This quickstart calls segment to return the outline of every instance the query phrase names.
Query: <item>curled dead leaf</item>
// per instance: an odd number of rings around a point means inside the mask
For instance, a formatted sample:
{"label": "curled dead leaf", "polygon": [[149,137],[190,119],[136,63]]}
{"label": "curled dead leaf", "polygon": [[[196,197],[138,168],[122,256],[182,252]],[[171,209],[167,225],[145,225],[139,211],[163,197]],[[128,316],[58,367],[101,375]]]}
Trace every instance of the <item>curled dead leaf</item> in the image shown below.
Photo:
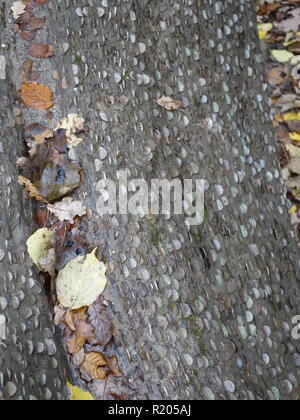
{"label": "curled dead leaf", "polygon": [[86,355],[85,359],[80,367],[80,371],[81,375],[86,381],[90,382],[95,379],[98,380],[104,380],[108,374],[108,370],[102,368],[108,365],[103,354],[94,352]]}
{"label": "curled dead leaf", "polygon": [[170,97],[162,96],[161,98],[157,100],[158,105],[164,108],[169,111],[173,111],[178,109],[182,106],[182,102],[176,100]]}

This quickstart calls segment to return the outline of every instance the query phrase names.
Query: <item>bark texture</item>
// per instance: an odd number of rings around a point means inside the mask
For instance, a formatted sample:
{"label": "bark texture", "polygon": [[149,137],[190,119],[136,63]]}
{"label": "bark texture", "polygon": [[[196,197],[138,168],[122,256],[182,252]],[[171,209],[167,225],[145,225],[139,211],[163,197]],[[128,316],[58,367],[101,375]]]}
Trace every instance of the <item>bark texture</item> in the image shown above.
{"label": "bark texture", "polygon": [[[55,45],[55,56],[45,64],[44,80],[55,92],[57,103],[53,109],[56,118],[75,112],[87,118],[88,131],[85,141],[70,155],[80,161],[87,174],[85,183],[78,194],[93,211],[92,227],[95,244],[107,249],[109,271],[110,313],[118,332],[115,341],[122,369],[139,399],[299,399],[299,342],[291,339],[292,319],[299,311],[299,259],[297,243],[288,216],[288,206],[278,167],[276,145],[270,122],[267,88],[263,80],[263,60],[259,50],[252,1],[170,0],[73,0],[53,0],[43,12],[48,20],[42,39]],[[1,149],[1,248],[4,252],[1,261],[0,308],[8,321],[9,337],[6,348],[0,347],[0,391],[4,396],[12,382],[18,387],[17,396],[25,398],[32,394],[39,398],[49,391],[54,399],[60,391],[61,373],[50,366],[56,358],[46,356],[45,333],[52,335],[47,306],[23,250],[31,220],[29,203],[25,202],[16,181],[15,159],[21,148],[21,132],[14,127],[10,110],[13,105],[9,80],[22,56],[23,45],[14,42],[8,10],[11,2],[1,2],[6,15],[2,20],[8,48],[0,53],[7,57],[8,77],[0,81],[2,130]],[[143,178],[148,181],[154,178],[203,178],[207,180],[205,223],[198,227],[186,228],[184,215],[141,217],[128,215],[96,216],[97,182],[105,176],[117,181],[119,170],[129,169],[128,179]],[[183,101],[183,108],[169,113],[157,105],[157,100],[164,94]],[[24,110],[26,122],[44,121],[43,113]],[[53,69],[59,73],[59,81],[54,81],[51,77]]]}

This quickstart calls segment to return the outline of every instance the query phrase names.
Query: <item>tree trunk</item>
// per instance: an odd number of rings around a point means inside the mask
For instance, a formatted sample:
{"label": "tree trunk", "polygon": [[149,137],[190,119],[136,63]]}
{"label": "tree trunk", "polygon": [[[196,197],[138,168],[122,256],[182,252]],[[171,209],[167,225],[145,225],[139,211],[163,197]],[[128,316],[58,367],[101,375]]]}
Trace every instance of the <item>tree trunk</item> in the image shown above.
{"label": "tree trunk", "polygon": [[[292,338],[292,319],[299,311],[299,260],[297,243],[288,215],[288,207],[278,165],[276,143],[269,117],[268,95],[263,76],[264,66],[257,39],[255,15],[251,1],[169,0],[88,0],[53,0],[41,11],[48,21],[38,36],[55,46],[55,57],[47,60],[41,80],[55,91],[54,126],[58,118],[74,112],[86,118],[88,129],[84,140],[71,154],[85,168],[86,180],[78,195],[94,213],[90,223],[95,243],[108,251],[110,314],[117,331],[115,341],[122,369],[139,399],[299,399],[299,343]],[[16,70],[24,58],[25,41],[13,40],[10,1],[0,1],[4,15],[3,20],[6,48],[1,50],[7,61],[7,78],[0,81],[2,130],[1,153],[1,250],[0,310],[7,320],[8,338],[0,349],[0,390],[5,398],[13,383],[18,388],[13,398],[43,397],[51,394],[54,400],[62,393],[63,374],[56,365],[49,339],[53,338],[49,312],[35,270],[31,269],[24,250],[32,219],[29,201],[25,201],[16,182],[15,158],[21,154],[21,132],[13,125],[11,83],[19,87]],[[96,208],[97,195],[96,182],[105,177],[118,182],[118,170],[130,170],[129,179],[144,178],[150,185],[151,179],[206,179],[205,220],[201,226],[188,228],[181,215],[140,217],[129,215],[98,216]],[[157,100],[164,94],[182,102],[181,109],[169,112],[157,105]],[[44,112],[23,109],[26,123],[45,120]],[[51,74],[55,69],[61,79],[54,81]]]}

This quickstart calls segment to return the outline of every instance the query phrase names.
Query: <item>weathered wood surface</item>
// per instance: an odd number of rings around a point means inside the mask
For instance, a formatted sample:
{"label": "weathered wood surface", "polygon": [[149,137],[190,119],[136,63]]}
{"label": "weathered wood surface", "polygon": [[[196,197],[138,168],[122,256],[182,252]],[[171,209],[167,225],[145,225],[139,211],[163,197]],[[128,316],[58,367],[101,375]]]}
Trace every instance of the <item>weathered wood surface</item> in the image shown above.
{"label": "weathered wood surface", "polygon": [[[87,118],[89,131],[74,155],[87,171],[87,178],[79,194],[93,210],[94,236],[96,243],[107,249],[109,270],[110,314],[119,332],[116,341],[122,368],[138,398],[179,399],[299,399],[299,342],[291,339],[292,319],[299,311],[299,252],[287,212],[288,208],[277,162],[276,143],[269,119],[266,87],[263,81],[263,61],[259,50],[251,1],[167,0],[156,1],[96,0],[52,0],[44,39],[54,44],[57,55],[48,62],[44,77],[56,94],[55,118],[75,112]],[[58,389],[51,378],[60,376],[49,367],[47,357],[37,353],[50,317],[38,285],[31,287],[37,277],[23,253],[31,219],[29,202],[25,202],[16,181],[15,159],[21,149],[21,131],[11,127],[13,100],[9,83],[16,82],[9,77],[0,81],[2,126],[1,153],[1,248],[4,252],[1,267],[0,295],[7,299],[9,306],[0,308],[8,320],[9,337],[8,348],[0,347],[0,391],[9,382],[16,383],[18,397],[32,394],[41,399],[47,387],[56,399]],[[96,182],[104,176],[117,180],[119,170],[130,169],[130,178],[203,178],[207,180],[205,223],[188,231],[181,216],[143,218],[128,216],[98,217],[96,211]],[[183,101],[183,108],[169,114],[155,103],[163,93]],[[9,49],[0,53],[7,56],[8,70],[16,58],[14,43],[10,23],[5,30]],[[34,376],[40,365],[47,371],[46,384],[37,378],[33,393],[28,377]],[[31,117],[43,121],[44,115],[25,113],[27,122]],[[54,69],[60,74],[60,82],[50,78]],[[116,102],[113,106],[104,98],[113,96]],[[28,349],[28,339],[33,342],[33,352]],[[11,2],[1,2],[5,10]]]}

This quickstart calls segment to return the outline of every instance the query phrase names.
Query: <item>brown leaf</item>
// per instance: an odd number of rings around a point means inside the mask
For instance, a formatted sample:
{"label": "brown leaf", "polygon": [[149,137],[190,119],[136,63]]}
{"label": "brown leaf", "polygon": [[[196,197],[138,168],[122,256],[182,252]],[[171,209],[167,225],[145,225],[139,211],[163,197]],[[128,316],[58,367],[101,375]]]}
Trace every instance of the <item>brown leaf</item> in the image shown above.
{"label": "brown leaf", "polygon": [[279,2],[274,2],[276,3],[269,4],[265,4],[261,6],[257,12],[257,15],[264,15],[268,13],[268,12],[272,12],[278,9],[282,4]]}
{"label": "brown leaf", "polygon": [[115,376],[119,377],[123,376],[120,370],[118,365],[118,361],[117,356],[113,355],[113,356],[107,359],[106,358],[107,364],[111,373]]}
{"label": "brown leaf", "polygon": [[87,321],[87,308],[85,307],[77,311],[69,311],[67,317],[66,315],[65,324],[70,328],[71,332],[72,332],[67,341],[67,347],[70,354],[74,354],[79,352],[81,350],[85,343],[94,338],[93,328]]}
{"label": "brown leaf", "polygon": [[73,313],[72,311],[68,311],[66,314],[64,322],[65,322],[65,323],[73,332],[76,331],[76,328],[74,324]]}
{"label": "brown leaf", "polygon": [[79,335],[75,335],[67,340],[67,348],[69,353],[71,354],[75,354],[79,352],[81,350],[85,343],[85,340],[83,336]]}
{"label": "brown leaf", "polygon": [[22,31],[21,34],[21,38],[25,40],[31,42],[29,41],[33,41],[36,37],[36,31]]}
{"label": "brown leaf", "polygon": [[30,56],[37,58],[48,58],[54,55],[54,50],[52,45],[51,47],[51,45],[39,42],[36,42],[31,44],[27,47],[27,51]]}
{"label": "brown leaf", "polygon": [[34,82],[29,82],[23,81],[22,84],[21,95],[24,102],[27,106],[37,109],[50,109],[53,105],[53,94],[50,88],[45,85]]}
{"label": "brown leaf", "polygon": [[158,105],[164,108],[169,111],[177,110],[178,109],[182,106],[182,102],[174,100],[174,99],[170,97],[162,96],[161,98],[157,100]]}
{"label": "brown leaf", "polygon": [[58,305],[54,307],[54,311],[55,315],[54,320],[54,324],[57,326],[62,322],[65,316],[66,311],[65,309],[60,306],[62,305]]}
{"label": "brown leaf", "polygon": [[26,178],[22,176],[19,176],[18,179],[19,184],[23,186],[28,193],[31,198],[35,198],[37,201],[46,202],[47,202],[46,198],[42,196],[32,182]]}
{"label": "brown leaf", "polygon": [[104,380],[108,374],[108,370],[107,369],[103,369],[104,366],[107,366],[107,364],[104,356],[100,353],[93,352],[86,355],[85,359],[80,368],[80,372],[82,377],[87,381],[90,382],[95,379],[98,380]]}
{"label": "brown leaf", "polygon": [[29,32],[38,30],[42,28],[45,22],[45,19],[38,18],[33,16],[28,18],[24,15],[20,18],[22,18],[22,20],[21,27],[22,31],[29,31]]}

